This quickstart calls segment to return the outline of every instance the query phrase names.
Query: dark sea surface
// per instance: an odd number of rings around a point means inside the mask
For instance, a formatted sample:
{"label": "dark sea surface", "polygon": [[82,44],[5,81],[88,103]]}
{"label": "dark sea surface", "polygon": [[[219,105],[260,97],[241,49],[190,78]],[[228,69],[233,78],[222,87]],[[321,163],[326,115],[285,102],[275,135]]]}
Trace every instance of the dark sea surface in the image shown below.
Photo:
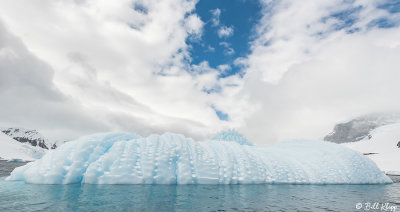
{"label": "dark sea surface", "polygon": [[81,184],[59,185],[47,185],[27,184],[17,181],[6,181],[4,176],[8,175],[13,168],[25,163],[0,161],[0,189],[0,211],[123,211],[400,211],[400,183],[381,185],[289,185],[281,184],[273,185],[269,184],[255,185],[97,185]]}
{"label": "dark sea surface", "polygon": [[17,167],[25,165],[28,162],[8,162],[4,160],[0,160],[0,177],[3,176],[8,176],[12,171],[13,170]]}

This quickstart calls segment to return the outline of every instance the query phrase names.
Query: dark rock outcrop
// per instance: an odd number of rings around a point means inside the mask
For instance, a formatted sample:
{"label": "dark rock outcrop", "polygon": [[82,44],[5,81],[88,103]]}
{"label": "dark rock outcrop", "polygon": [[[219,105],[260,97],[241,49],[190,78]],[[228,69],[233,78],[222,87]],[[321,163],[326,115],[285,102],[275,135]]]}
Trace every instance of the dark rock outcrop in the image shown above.
{"label": "dark rock outcrop", "polygon": [[340,123],[335,125],[334,129],[331,133],[324,137],[324,140],[336,143],[341,143],[354,142],[359,141],[367,137],[370,138],[369,133],[376,128],[384,125],[396,123],[400,122],[400,113],[382,113],[380,114],[372,114],[359,117],[344,123]]}
{"label": "dark rock outcrop", "polygon": [[53,144],[49,142],[46,138],[37,131],[35,130],[29,130],[21,128],[5,128],[0,130],[2,132],[14,139],[22,143],[28,143],[33,146],[37,146],[42,148],[45,149],[54,149],[58,146],[55,143]]}

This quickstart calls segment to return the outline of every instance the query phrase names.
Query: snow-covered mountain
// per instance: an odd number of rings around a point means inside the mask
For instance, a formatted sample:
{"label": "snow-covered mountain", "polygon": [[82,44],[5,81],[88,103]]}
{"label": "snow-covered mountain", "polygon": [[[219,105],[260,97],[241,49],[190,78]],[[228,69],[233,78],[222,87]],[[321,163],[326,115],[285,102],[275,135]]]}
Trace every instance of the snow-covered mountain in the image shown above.
{"label": "snow-covered mountain", "polygon": [[328,135],[324,137],[324,140],[329,141],[336,143],[341,143],[356,142],[362,140],[367,137],[370,136],[370,132],[377,128],[381,126],[387,125],[389,124],[400,123],[400,113],[379,113],[375,114],[371,114],[359,117],[344,123],[340,123],[335,126],[333,131]]}
{"label": "snow-covered mountain", "polygon": [[338,143],[362,153],[373,160],[378,165],[380,169],[388,173],[400,175],[400,113],[382,113],[378,114],[372,114],[359,117],[344,123],[337,124],[334,128],[333,132],[326,136],[325,136],[324,140]]}
{"label": "snow-covered mountain", "polygon": [[54,149],[56,148],[61,144],[64,142],[52,142],[50,141],[37,131],[35,130],[30,130],[22,128],[2,128],[0,131],[14,139],[22,143],[26,143],[31,145],[35,147],[39,147],[47,150],[50,149]]}
{"label": "snow-covered mountain", "polygon": [[341,144],[343,145],[363,153],[369,157],[378,165],[380,169],[388,173],[400,175],[400,122],[395,124],[391,124],[378,127],[370,132],[368,136],[357,142],[345,143]]}
{"label": "snow-covered mountain", "polygon": [[42,156],[48,151],[40,147],[34,147],[29,144],[23,143],[21,143],[13,139],[7,135],[1,132],[0,133],[0,159],[11,160],[13,160],[17,159],[30,161],[38,159],[42,157]]}

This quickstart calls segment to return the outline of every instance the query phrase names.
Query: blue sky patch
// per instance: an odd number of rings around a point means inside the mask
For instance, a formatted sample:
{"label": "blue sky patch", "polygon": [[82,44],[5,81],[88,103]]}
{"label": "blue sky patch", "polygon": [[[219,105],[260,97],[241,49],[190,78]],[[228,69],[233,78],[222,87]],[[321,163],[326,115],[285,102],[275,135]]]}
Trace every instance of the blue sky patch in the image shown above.
{"label": "blue sky patch", "polygon": [[348,28],[352,26],[357,22],[358,18],[358,13],[363,9],[361,8],[363,7],[360,6],[356,7],[340,11],[332,14],[331,17],[336,19],[340,21],[340,22],[334,25],[335,30],[340,30],[346,28]]}
{"label": "blue sky patch", "polygon": [[236,74],[240,72],[240,67],[234,66],[233,61],[239,57],[244,57],[250,53],[250,42],[252,38],[252,31],[254,26],[262,16],[261,11],[262,6],[257,0],[220,0],[216,1],[208,0],[202,0],[197,3],[196,8],[196,12],[204,23],[203,34],[200,40],[189,40],[187,41],[192,47],[190,51],[192,59],[192,64],[198,64],[204,61],[208,61],[210,67],[220,70],[220,77],[225,77]]}
{"label": "blue sky patch", "polygon": [[376,19],[370,22],[368,25],[369,28],[375,27],[382,28],[391,28],[397,26],[395,25],[397,24],[392,21],[386,18],[379,18],[377,19]]}
{"label": "blue sky patch", "polygon": [[385,1],[379,5],[378,6],[377,8],[386,10],[387,11],[391,13],[400,13],[400,1],[396,0],[387,0]]}
{"label": "blue sky patch", "polygon": [[225,114],[224,112],[217,109],[212,105],[213,106],[211,106],[220,120],[227,121],[229,120],[229,116],[226,112]]}

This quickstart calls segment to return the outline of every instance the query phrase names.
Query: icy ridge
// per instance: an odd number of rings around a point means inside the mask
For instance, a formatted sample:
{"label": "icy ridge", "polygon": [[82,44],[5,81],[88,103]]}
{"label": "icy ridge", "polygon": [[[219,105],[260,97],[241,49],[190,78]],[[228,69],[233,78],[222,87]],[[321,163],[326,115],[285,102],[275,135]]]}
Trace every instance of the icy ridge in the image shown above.
{"label": "icy ridge", "polygon": [[252,146],[253,144],[248,141],[244,136],[237,131],[232,129],[230,130],[222,131],[218,133],[211,138],[211,140],[220,141],[235,142],[240,144],[241,145],[247,145]]}
{"label": "icy ridge", "polygon": [[245,184],[268,183],[325,184],[358,184],[389,183],[393,182],[369,159],[357,152],[333,143],[301,140],[283,142],[271,147],[241,145],[236,142],[223,141],[217,142],[213,140],[197,142],[182,135],[167,133],[160,135],[153,135],[143,138],[127,133],[109,133],[107,134],[98,134],[81,138],[67,143],[47,154],[41,159],[14,170],[7,179],[24,181],[28,183],[51,184],[85,183],[96,184]]}
{"label": "icy ridge", "polygon": [[7,128],[0,128],[0,131],[14,139],[22,143],[30,144],[31,146],[38,147],[48,150],[50,149],[54,149],[58,146],[56,142],[51,142],[36,130],[30,130],[22,128],[14,128],[11,127]]}

